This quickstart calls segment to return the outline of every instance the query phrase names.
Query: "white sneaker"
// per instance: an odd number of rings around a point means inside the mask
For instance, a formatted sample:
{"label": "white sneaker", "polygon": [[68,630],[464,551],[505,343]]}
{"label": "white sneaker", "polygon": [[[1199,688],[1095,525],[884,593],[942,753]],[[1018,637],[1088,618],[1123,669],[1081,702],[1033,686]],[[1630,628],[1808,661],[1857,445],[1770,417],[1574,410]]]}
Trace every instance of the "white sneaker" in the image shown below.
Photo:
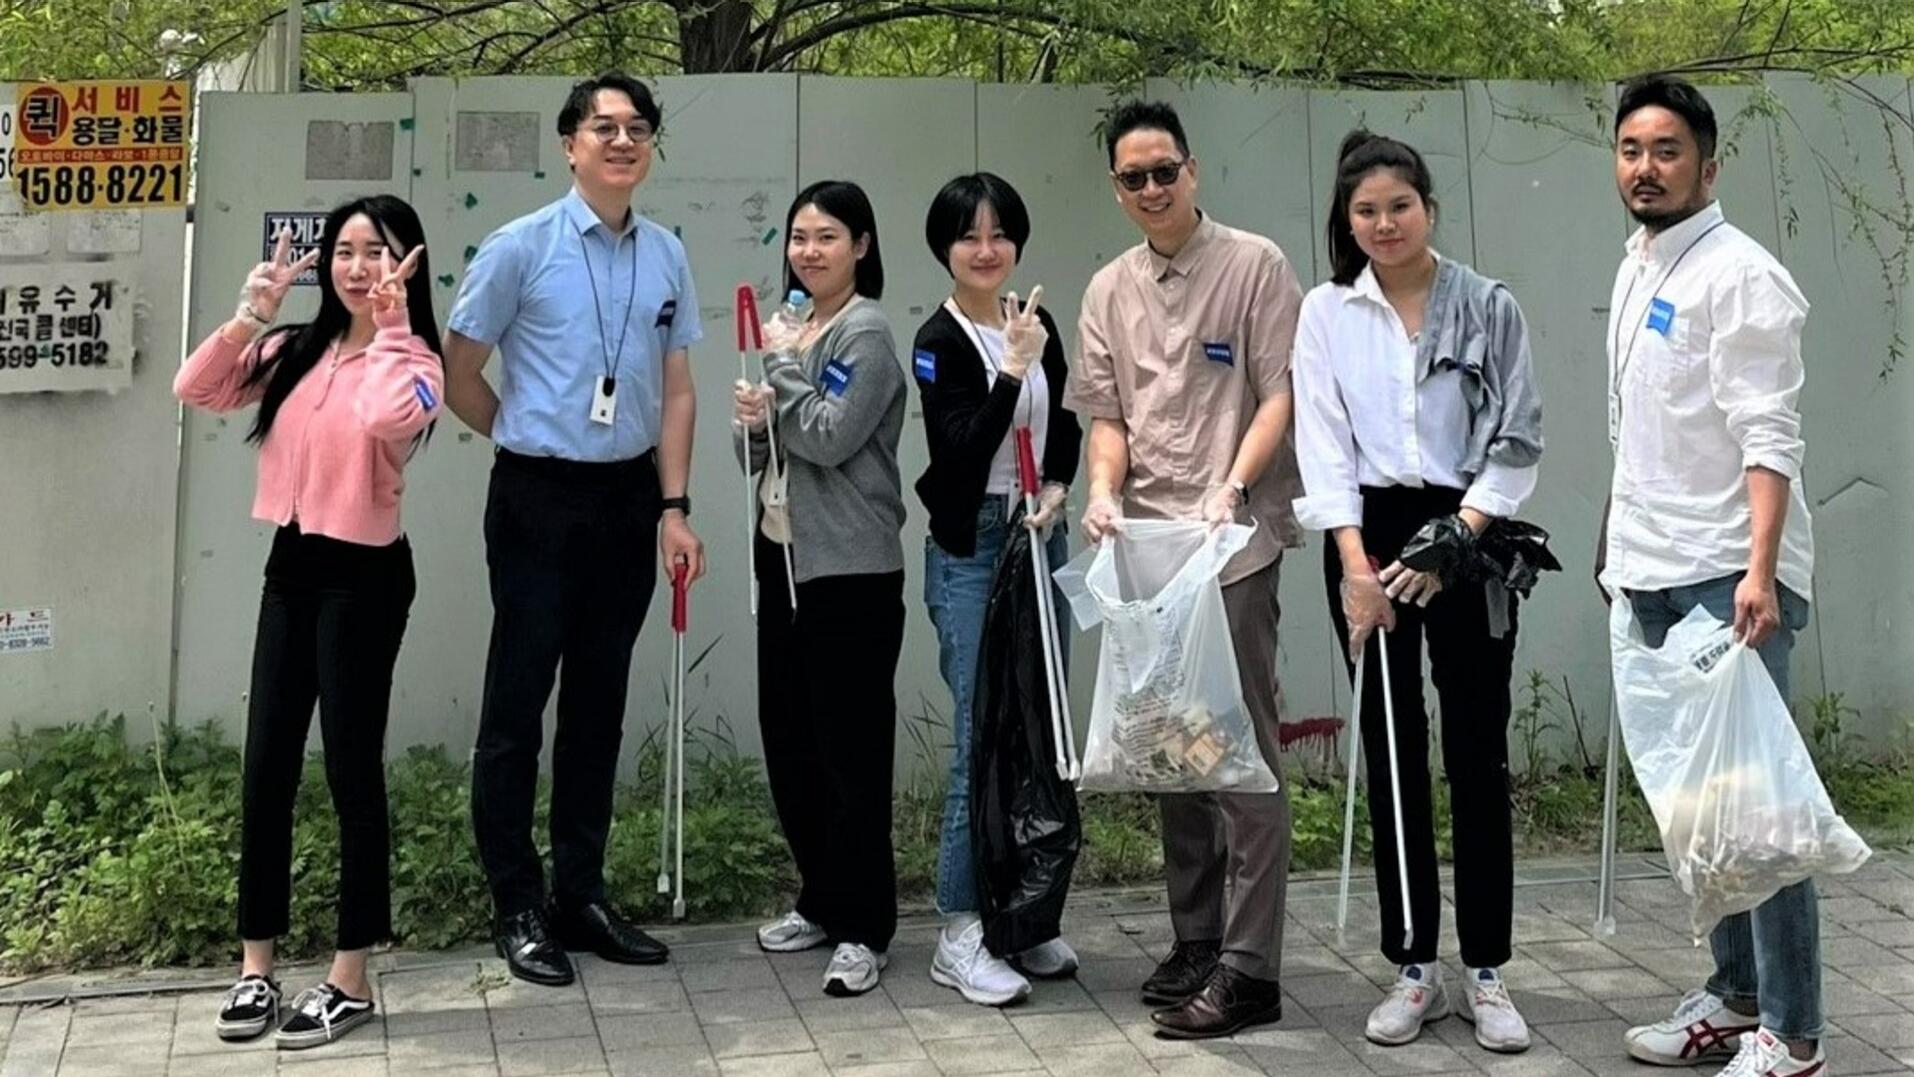
{"label": "white sneaker", "polygon": [[1027,975],[1045,979],[1060,979],[1074,975],[1080,964],[1078,955],[1060,936],[1013,956],[1011,964]]}
{"label": "white sneaker", "polygon": [[1655,1024],[1631,1029],[1623,1036],[1628,1052],[1636,1060],[1663,1066],[1690,1066],[1735,1054],[1739,1036],[1759,1030],[1759,1019],[1738,1014],[1727,1008],[1724,1001],[1703,989],[1686,995],[1671,1017]]}
{"label": "white sneaker", "polygon": [[1501,1053],[1521,1053],[1531,1046],[1529,1028],[1514,1004],[1497,968],[1467,969],[1468,981],[1464,995],[1465,1005],[1457,1011],[1458,1015],[1475,1026],[1475,1037],[1479,1045],[1488,1050]]}
{"label": "white sneaker", "polygon": [[1728,1066],[1721,1072],[1720,1077],[1829,1077],[1830,1072],[1826,1064],[1824,1049],[1818,1044],[1814,1056],[1806,1061],[1793,1058],[1787,1045],[1763,1027],[1754,1033],[1745,1033],[1740,1036],[1740,1049]]}
{"label": "white sneaker", "polygon": [[827,940],[825,930],[794,910],[777,920],[760,926],[757,930],[758,944],[763,951],[780,953],[804,951],[824,944]]}
{"label": "white sneaker", "polygon": [[863,994],[878,986],[880,972],[888,963],[888,955],[874,951],[865,945],[847,942],[838,944],[824,974],[823,989],[826,994],[838,997],[849,997]]}
{"label": "white sneaker", "polygon": [[1000,1006],[1026,998],[1032,992],[1030,983],[1007,963],[990,952],[984,944],[982,920],[975,914],[958,914],[951,917],[940,932],[930,974],[931,979],[940,985],[956,989],[967,1000],[981,1005]]}
{"label": "white sneaker", "polygon": [[1398,980],[1388,995],[1369,1015],[1365,1035],[1372,1042],[1389,1047],[1407,1044],[1418,1037],[1424,1024],[1444,1017],[1449,1013],[1446,995],[1442,989],[1439,963],[1401,966]]}

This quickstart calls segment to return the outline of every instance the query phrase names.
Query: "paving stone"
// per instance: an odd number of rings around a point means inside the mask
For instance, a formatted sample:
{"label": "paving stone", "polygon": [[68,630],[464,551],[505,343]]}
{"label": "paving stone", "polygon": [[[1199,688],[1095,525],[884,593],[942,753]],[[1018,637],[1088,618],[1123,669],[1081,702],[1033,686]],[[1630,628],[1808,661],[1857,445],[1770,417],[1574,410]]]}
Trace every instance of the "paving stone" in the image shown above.
{"label": "paving stone", "polygon": [[1193,1054],[1157,1060],[1155,1064],[1158,1073],[1167,1077],[1262,1077],[1263,1069],[1243,1049],[1217,1045],[1207,1047]]}
{"label": "paving stone", "polygon": [[1146,1074],[1157,1072],[1150,1061],[1132,1045],[1117,1043],[1086,1045],[1056,1045],[1037,1049],[1036,1060],[1042,1062],[1042,1071],[1057,1077],[1113,1077],[1120,1074]]}
{"label": "paving stone", "polygon": [[907,1027],[887,1029],[866,1029],[816,1034],[812,1037],[819,1053],[833,1070],[876,1063],[904,1062],[918,1060],[928,1061],[928,1053]]}
{"label": "paving stone", "polygon": [[492,1035],[501,1048],[510,1043],[541,1040],[559,1040],[586,1036],[597,1037],[597,1031],[592,1011],[584,1006],[552,1006],[533,1008],[513,1008],[491,1012]]}
{"label": "paving stone", "polygon": [[1558,975],[1585,970],[1627,968],[1633,965],[1630,959],[1607,944],[1593,940],[1538,942],[1522,946],[1521,950],[1536,962]]}
{"label": "paving stone", "polygon": [[1033,1048],[1055,1045],[1087,1045],[1101,1043],[1124,1043],[1126,1039],[1119,1027],[1100,1009],[1086,1011],[1010,1015],[1010,1023],[1029,1046]]}
{"label": "paving stone", "polygon": [[814,1042],[801,1020],[793,1017],[786,1019],[755,1020],[703,1026],[706,1039],[713,1053],[721,1062],[728,1059],[754,1055],[811,1052],[815,1050]]}
{"label": "paving stone", "polygon": [[743,1057],[720,1061],[722,1077],[831,1077],[830,1069],[821,1056],[813,1053]]}
{"label": "paving stone", "polygon": [[726,1023],[794,1019],[798,1016],[788,996],[779,988],[760,988],[711,993],[702,993],[691,996],[691,1005],[700,1022],[707,1026]]}
{"label": "paving stone", "polygon": [[691,1011],[690,1000],[683,987],[674,982],[612,982],[589,985],[586,989],[591,1009],[601,1013],[659,1014]]}
{"label": "paving stone", "polygon": [[821,1033],[868,1029],[908,1027],[903,1014],[883,991],[875,991],[851,998],[826,997],[794,999],[794,1005],[800,1017],[814,1036]]}
{"label": "paving stone", "polygon": [[681,981],[687,991],[693,993],[720,990],[779,988],[779,982],[771,964],[763,958],[731,959],[703,964],[680,965],[678,970]]}
{"label": "paving stone", "polygon": [[967,1003],[952,1005],[901,1008],[901,1012],[908,1025],[920,1040],[928,1040],[1013,1034],[1014,1030],[1001,1010]]}
{"label": "paving stone", "polygon": [[[307,1060],[281,1057],[278,1074],[300,1077],[387,1077],[389,1070],[387,1062],[378,1057],[341,1058],[331,1057]],[[541,1073],[549,1073],[555,1071],[535,1071]],[[337,1045],[328,1045],[328,1049]]]}
{"label": "paving stone", "polygon": [[606,1060],[613,1077],[719,1077],[719,1064],[704,1044],[701,1037],[695,1045],[672,1045],[648,1044],[639,1049],[623,1050],[607,1049]]}
{"label": "paving stone", "polygon": [[1038,1059],[1020,1037],[1012,1033],[1007,1034],[926,1041],[923,1046],[933,1062],[949,1077],[960,1077],[1036,1068]]}
{"label": "paving stone", "polygon": [[1600,1001],[1667,994],[1672,990],[1671,986],[1645,970],[1631,967],[1593,970],[1563,973],[1562,977],[1571,986],[1591,998]]}
{"label": "paving stone", "polygon": [[1233,1037],[1233,1042],[1241,1046],[1246,1056],[1266,1073],[1273,1075],[1309,1074],[1324,1077],[1365,1077],[1372,1072],[1351,1052],[1326,1031],[1318,1029],[1282,1030],[1259,1029]]}
{"label": "paving stone", "polygon": [[693,1014],[688,1011],[663,1013],[595,1012],[595,1023],[602,1046],[609,1052],[641,1049],[650,1046],[706,1046],[705,1034]]}
{"label": "paving stone", "polygon": [[498,1058],[501,1077],[530,1077],[591,1072],[608,1073],[608,1064],[596,1035],[567,1038],[524,1041],[498,1044]]}

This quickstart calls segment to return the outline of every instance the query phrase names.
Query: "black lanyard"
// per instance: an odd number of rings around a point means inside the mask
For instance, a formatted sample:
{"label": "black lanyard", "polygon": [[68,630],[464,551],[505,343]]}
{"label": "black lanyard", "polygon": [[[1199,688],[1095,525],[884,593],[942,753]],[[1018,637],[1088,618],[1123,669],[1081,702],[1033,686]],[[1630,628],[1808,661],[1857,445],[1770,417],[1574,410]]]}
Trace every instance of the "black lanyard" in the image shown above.
{"label": "black lanyard", "polygon": [[[638,243],[634,228],[629,289],[625,317],[615,350],[609,349],[600,300],[588,253],[588,245],[585,232],[580,232],[581,256],[585,264],[594,302],[594,308],[605,368],[604,378],[608,390],[615,386],[615,371],[622,354],[631,321],[632,306],[635,301],[635,290],[638,262]],[[608,262],[608,274],[615,269],[615,252],[623,237],[614,236],[614,254]]]}
{"label": "black lanyard", "polygon": [[[1703,231],[1685,247],[1662,275],[1648,301],[1650,311],[1674,272],[1691,251],[1707,236],[1727,222],[1723,219],[1715,222]],[[1632,354],[1645,318],[1638,321],[1630,335],[1627,352],[1616,352],[1616,366],[1612,388],[1618,400],[1620,395],[1622,378],[1627,364]],[[1611,350],[1619,349],[1621,325],[1627,317],[1629,303],[1639,278],[1638,273],[1635,279],[1631,280],[1618,313],[1616,329],[1612,337]]]}

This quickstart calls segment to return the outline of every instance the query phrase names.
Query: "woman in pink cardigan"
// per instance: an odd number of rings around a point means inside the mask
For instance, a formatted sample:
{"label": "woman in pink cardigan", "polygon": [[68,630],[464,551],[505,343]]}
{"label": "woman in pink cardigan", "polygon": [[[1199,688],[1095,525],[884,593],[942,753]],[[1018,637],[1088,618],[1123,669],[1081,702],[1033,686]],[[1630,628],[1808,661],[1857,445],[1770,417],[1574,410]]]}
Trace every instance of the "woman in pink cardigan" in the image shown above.
{"label": "woman in pink cardigan", "polygon": [[[383,756],[392,675],[415,587],[411,550],[399,524],[404,464],[429,435],[442,398],[443,368],[428,288],[407,289],[409,279],[430,280],[421,224],[411,206],[388,195],[347,202],[327,217],[322,249],[292,261],[289,235],[280,235],[272,261],[256,266],[245,283],[236,314],[193,352],[174,380],[181,401],[217,413],[258,405],[249,440],[259,445],[259,473],[253,515],[278,526],[267,562],[254,652],[245,750],[238,924],[243,946],[242,976],[224,1000],[216,1031],[226,1040],[252,1039],[274,1025],[281,1049],[327,1044],[373,1016],[366,966],[369,947],[390,935],[389,842]],[[289,928],[293,806],[315,701],[320,715],[326,772],[341,834],[337,948],[327,981],[300,994],[281,1024],[279,987],[273,978],[274,940]],[[302,272],[317,267],[319,311],[310,323],[270,328],[289,289]]]}

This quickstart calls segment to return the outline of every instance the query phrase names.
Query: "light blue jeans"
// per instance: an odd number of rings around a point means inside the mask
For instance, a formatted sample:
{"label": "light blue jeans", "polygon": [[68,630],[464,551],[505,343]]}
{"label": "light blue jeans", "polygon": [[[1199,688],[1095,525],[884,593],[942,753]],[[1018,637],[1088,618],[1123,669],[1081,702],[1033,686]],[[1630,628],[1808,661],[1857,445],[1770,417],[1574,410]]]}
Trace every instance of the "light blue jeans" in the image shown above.
{"label": "light blue jeans", "polygon": [[[979,905],[971,839],[970,806],[970,740],[972,712],[984,620],[997,564],[1016,524],[1006,519],[1006,496],[986,495],[977,516],[975,553],[969,557],[953,557],[927,537],[925,547],[924,599],[939,638],[940,671],[953,696],[951,719],[953,745],[943,817],[937,876],[937,906],[943,914],[978,911]],[[1051,527],[1046,546],[1051,567],[1058,567],[1068,558],[1066,528],[1061,519]],[[1056,604],[1066,664],[1069,633],[1067,625],[1068,607],[1059,594]]]}
{"label": "light blue jeans", "polygon": [[[1811,878],[1781,890],[1753,911],[1724,918],[1710,935],[1716,970],[1706,989],[1741,1009],[1756,1006],[1763,1026],[1783,1040],[1819,1040],[1823,1034],[1822,984],[1817,893]],[[1668,630],[1699,605],[1720,621],[1733,622],[1734,592],[1742,573],[1697,584],[1653,592],[1625,591],[1648,644],[1659,648]],[[1808,623],[1809,602],[1784,586],[1778,588],[1782,624],[1757,651],[1784,700],[1790,698],[1789,658],[1797,633]]]}

